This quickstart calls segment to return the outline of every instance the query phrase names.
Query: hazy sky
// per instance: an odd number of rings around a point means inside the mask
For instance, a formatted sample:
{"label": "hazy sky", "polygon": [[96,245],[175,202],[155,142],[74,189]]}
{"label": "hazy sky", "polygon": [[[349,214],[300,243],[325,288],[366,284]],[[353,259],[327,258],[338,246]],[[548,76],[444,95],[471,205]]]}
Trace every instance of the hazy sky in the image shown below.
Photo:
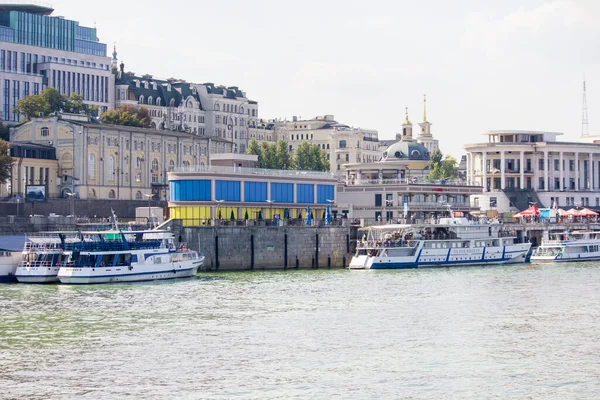
{"label": "hazy sky", "polygon": [[600,32],[600,0],[507,0],[499,1],[457,0],[386,1],[326,0],[239,0],[219,1],[159,0],[129,1],[105,0],[101,3],[76,0],[54,0],[55,13],[89,26],[96,24],[100,39],[111,47],[116,42],[120,60],[125,62],[127,70],[163,78],[174,77],[200,83],[207,82],[240,87],[252,99],[258,101],[261,118],[308,117],[333,113],[338,121],[352,126],[377,129],[382,140],[392,138],[400,129],[406,106],[413,124],[422,120],[422,97],[425,92],[428,98],[428,117],[443,152],[461,155],[463,143],[483,141],[482,132],[491,129],[526,129],[565,132],[565,140],[575,140],[581,133],[583,75],[587,78],[589,126],[590,133],[600,133]]}

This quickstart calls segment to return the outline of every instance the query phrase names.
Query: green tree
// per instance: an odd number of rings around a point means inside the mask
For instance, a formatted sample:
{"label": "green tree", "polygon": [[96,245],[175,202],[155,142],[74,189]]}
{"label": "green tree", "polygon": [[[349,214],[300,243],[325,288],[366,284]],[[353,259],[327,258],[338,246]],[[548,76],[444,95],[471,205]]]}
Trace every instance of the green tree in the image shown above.
{"label": "green tree", "polygon": [[78,114],[82,111],[86,111],[86,107],[83,101],[83,97],[81,94],[77,93],[72,93],[70,97],[67,100],[66,104],[66,108],[72,113]]}
{"label": "green tree", "polygon": [[287,143],[282,140],[278,140],[276,147],[276,152],[275,156],[276,160],[277,168],[284,170],[289,169],[293,169],[292,157],[291,157]]}
{"label": "green tree", "polygon": [[28,96],[18,101],[14,111],[22,115],[26,120],[30,120],[32,118],[49,114],[50,108],[48,104],[41,95],[31,95],[33,96]]}
{"label": "green tree", "polygon": [[266,142],[262,142],[261,145],[262,163],[261,168],[272,169],[277,169],[276,150],[275,144],[271,144]]}
{"label": "green tree", "polygon": [[449,155],[443,156],[442,152],[437,148],[432,154],[430,160],[429,168],[430,168],[429,178],[433,180],[445,179],[454,178],[457,174],[457,160],[453,157]]}
{"label": "green tree", "polygon": [[10,148],[9,142],[0,139],[0,183],[4,183],[11,177],[12,165],[14,161],[9,152]]}
{"label": "green tree", "polygon": [[133,106],[127,105],[123,105],[116,109],[110,109],[100,115],[104,123],[124,126],[147,127],[149,123],[148,110],[145,108],[138,109]]}
{"label": "green tree", "polygon": [[260,167],[262,164],[262,155],[261,148],[258,142],[255,138],[251,138],[248,145],[247,150],[247,154],[255,155],[258,156],[258,160],[257,165]]}
{"label": "green tree", "polygon": [[48,107],[48,113],[59,112],[67,109],[68,102],[68,98],[64,95],[63,95],[56,89],[52,87],[49,87],[40,93],[40,95],[43,100]]}
{"label": "green tree", "polygon": [[10,131],[9,127],[4,125],[0,120],[0,139],[4,140],[8,142],[9,141]]}
{"label": "green tree", "polygon": [[330,165],[326,158],[326,154],[324,150],[322,150],[318,144],[311,144],[308,142],[302,142],[295,151],[295,163],[296,169],[300,170],[323,171],[329,171]]}

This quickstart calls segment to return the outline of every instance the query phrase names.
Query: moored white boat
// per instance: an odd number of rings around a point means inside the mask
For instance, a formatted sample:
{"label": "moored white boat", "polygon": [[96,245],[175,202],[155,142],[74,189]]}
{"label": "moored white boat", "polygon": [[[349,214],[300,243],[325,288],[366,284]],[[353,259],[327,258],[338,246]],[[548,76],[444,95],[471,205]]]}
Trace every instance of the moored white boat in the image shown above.
{"label": "moored white boat", "polygon": [[27,236],[27,241],[22,251],[21,260],[17,268],[15,273],[17,280],[21,283],[54,283],[58,281],[57,276],[59,269],[65,258],[63,254],[65,250],[74,243],[80,240],[77,232],[47,232]]}
{"label": "moored white boat", "polygon": [[181,246],[175,247],[173,234],[169,231],[153,230],[146,231],[102,232],[82,232],[83,240],[74,246],[72,252],[65,252],[69,260],[59,269],[58,278],[62,284],[92,284],[118,282],[130,282],[182,278],[194,276],[204,261],[204,257],[197,252]]}
{"label": "moored white boat", "polygon": [[555,261],[555,262],[574,261],[581,261],[600,260],[600,231],[574,231],[570,232],[553,232],[549,233],[543,238],[540,246],[535,249],[531,257],[532,262]]}
{"label": "moored white boat", "polygon": [[22,252],[24,245],[26,239],[24,235],[19,236],[0,236],[0,283],[10,283],[17,282],[15,274],[22,256]]}
{"label": "moored white boat", "polygon": [[412,268],[495,265],[526,262],[531,243],[518,243],[517,238],[497,223],[474,223],[464,218],[441,218],[436,224],[412,225],[385,225],[373,226],[361,229],[364,234],[357,246],[357,251],[350,263],[349,269],[395,269]]}

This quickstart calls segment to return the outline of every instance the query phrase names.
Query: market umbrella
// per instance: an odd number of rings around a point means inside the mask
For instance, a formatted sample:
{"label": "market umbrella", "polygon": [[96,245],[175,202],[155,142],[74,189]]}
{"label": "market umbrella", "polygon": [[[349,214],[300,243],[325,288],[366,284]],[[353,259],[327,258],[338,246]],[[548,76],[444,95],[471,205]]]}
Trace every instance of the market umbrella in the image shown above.
{"label": "market umbrella", "polygon": [[532,206],[524,210],[517,214],[520,214],[520,216],[534,216],[539,215],[539,208],[536,206]]}
{"label": "market umbrella", "polygon": [[560,208],[558,208],[557,211],[558,215],[561,216],[566,216],[571,215],[568,212]]}
{"label": "market umbrella", "polygon": [[311,225],[312,221],[311,209],[310,206],[307,206],[306,211],[306,225],[309,226]]}
{"label": "market umbrella", "polygon": [[576,216],[578,215],[578,211],[574,208],[571,209],[567,211],[566,212],[567,215]]}
{"label": "market umbrella", "polygon": [[584,209],[579,210],[576,215],[579,216],[587,217],[592,216],[597,216],[598,214],[598,213],[594,211],[587,208],[582,208]]}

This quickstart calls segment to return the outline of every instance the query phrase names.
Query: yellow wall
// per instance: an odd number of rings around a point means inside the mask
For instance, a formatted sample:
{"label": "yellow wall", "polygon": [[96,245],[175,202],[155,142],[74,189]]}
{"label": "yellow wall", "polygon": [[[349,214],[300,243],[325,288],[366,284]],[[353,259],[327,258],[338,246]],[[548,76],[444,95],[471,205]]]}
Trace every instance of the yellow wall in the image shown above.
{"label": "yellow wall", "polygon": [[183,226],[197,226],[208,225],[209,221],[211,218],[211,207],[200,207],[187,206],[183,207],[170,207],[170,218],[177,219],[183,219]]}

